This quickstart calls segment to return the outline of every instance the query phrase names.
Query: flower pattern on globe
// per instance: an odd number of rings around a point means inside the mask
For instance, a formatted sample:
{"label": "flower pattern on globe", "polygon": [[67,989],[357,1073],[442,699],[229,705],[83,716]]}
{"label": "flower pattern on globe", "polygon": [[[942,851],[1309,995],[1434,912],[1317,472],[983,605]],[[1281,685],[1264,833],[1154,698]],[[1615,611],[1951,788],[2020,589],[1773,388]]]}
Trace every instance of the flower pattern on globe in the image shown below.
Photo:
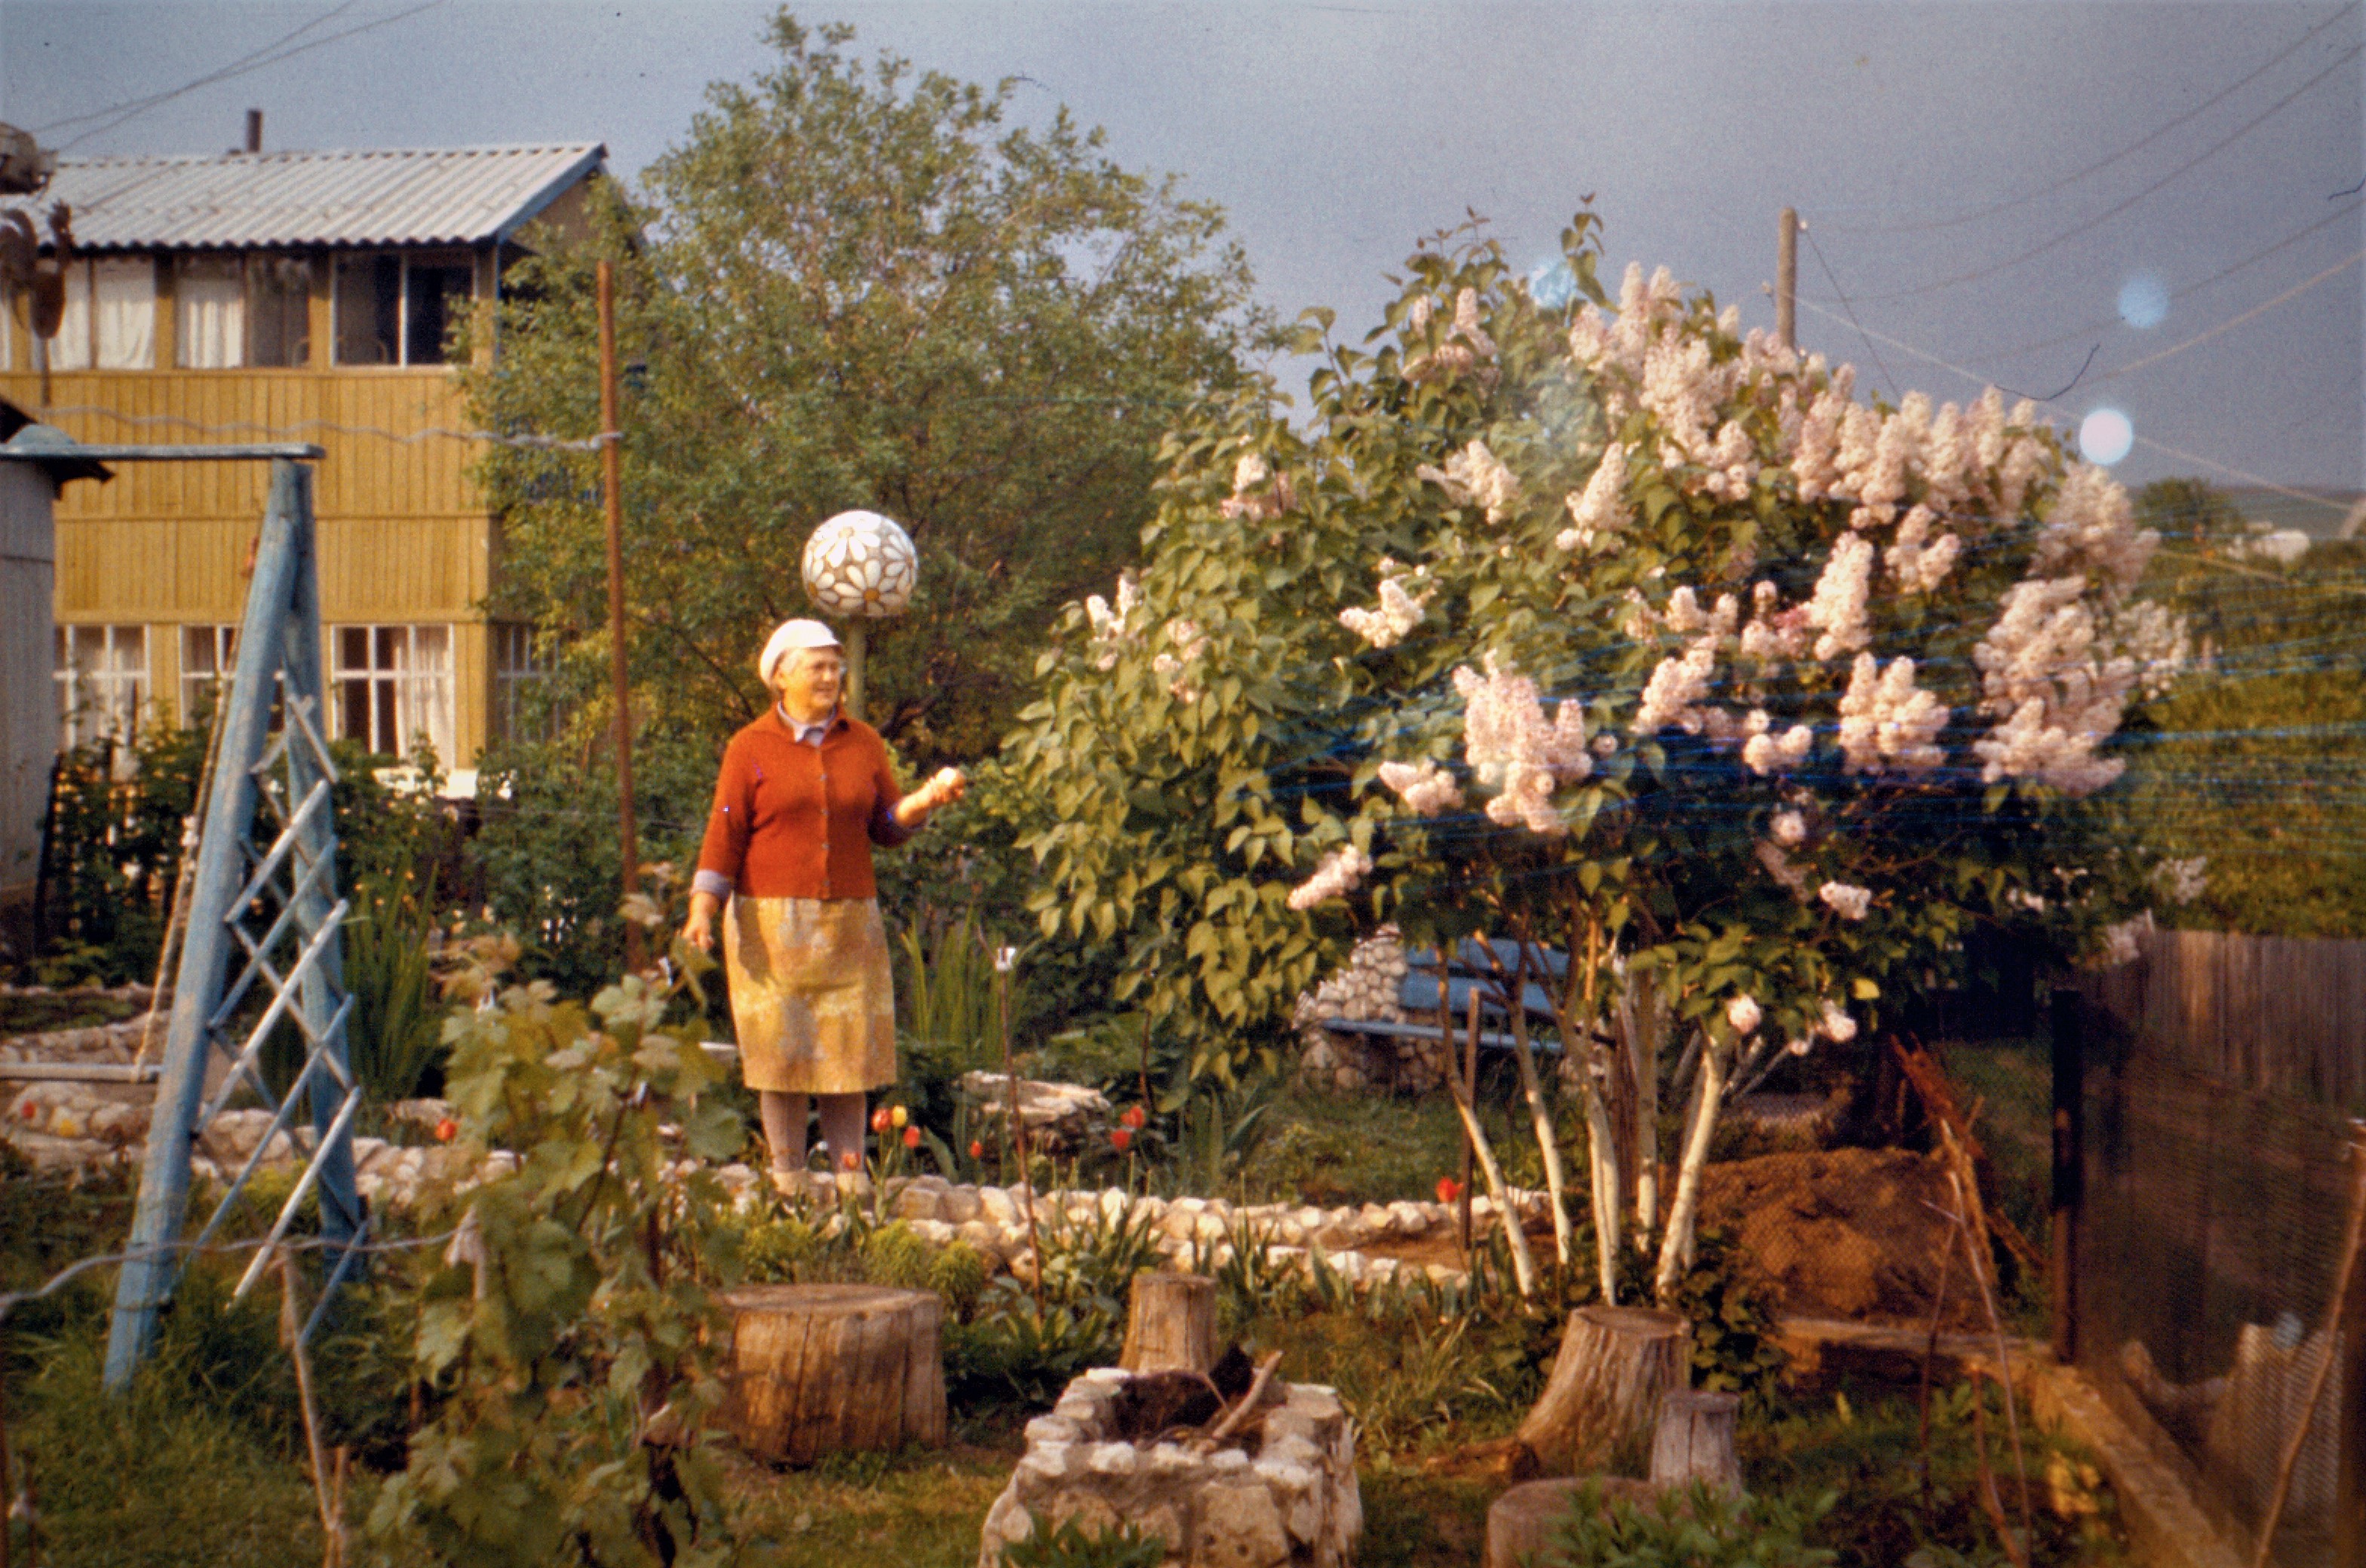
{"label": "flower pattern on globe", "polygon": [[880,513],[859,510],[840,513],[823,523],[808,539],[802,558],[803,580],[810,596],[825,613],[840,617],[883,618],[898,613],[907,606],[917,582],[917,554],[910,537],[899,525]]}

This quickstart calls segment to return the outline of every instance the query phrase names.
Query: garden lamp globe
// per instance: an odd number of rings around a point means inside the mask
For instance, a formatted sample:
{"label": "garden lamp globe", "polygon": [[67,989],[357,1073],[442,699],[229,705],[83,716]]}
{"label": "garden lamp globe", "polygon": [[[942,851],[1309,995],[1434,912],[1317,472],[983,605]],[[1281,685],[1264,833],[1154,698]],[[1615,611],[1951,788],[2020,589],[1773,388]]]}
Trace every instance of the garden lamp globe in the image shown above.
{"label": "garden lamp globe", "polygon": [[898,615],[907,606],[917,581],[917,553],[908,534],[895,520],[867,510],[849,510],[827,519],[808,538],[802,556],[802,577],[808,594],[824,614],[846,623],[847,707],[854,716],[862,717],[863,668],[868,621]]}

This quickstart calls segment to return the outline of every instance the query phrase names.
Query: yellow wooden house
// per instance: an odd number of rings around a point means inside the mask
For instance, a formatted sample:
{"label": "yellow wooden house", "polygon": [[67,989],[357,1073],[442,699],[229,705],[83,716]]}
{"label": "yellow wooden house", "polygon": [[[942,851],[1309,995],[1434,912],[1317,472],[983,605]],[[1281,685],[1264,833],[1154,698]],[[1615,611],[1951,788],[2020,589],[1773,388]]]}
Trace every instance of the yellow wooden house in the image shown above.
{"label": "yellow wooden house", "polygon": [[[446,766],[464,769],[513,722],[534,671],[527,627],[488,621],[484,610],[498,562],[498,524],[467,473],[479,450],[446,355],[455,322],[496,298],[503,273],[537,232],[580,229],[589,182],[603,176],[604,147],[585,144],[116,158],[61,163],[51,187],[27,208],[68,203],[73,237],[63,316],[54,338],[33,337],[24,299],[0,312],[0,396],[87,443],[306,440],[325,448],[315,485],[332,726],[381,753],[404,754],[423,735]],[[65,740],[193,708],[207,684],[225,674],[267,485],[262,464],[130,464],[110,485],[73,487],[56,508],[55,683]]]}

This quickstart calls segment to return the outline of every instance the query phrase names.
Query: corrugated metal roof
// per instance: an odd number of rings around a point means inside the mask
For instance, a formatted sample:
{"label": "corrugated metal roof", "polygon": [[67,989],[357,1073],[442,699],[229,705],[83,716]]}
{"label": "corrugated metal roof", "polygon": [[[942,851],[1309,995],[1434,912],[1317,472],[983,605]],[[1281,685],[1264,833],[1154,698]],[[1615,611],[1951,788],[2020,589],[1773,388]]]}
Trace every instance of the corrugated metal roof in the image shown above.
{"label": "corrugated metal roof", "polygon": [[603,144],[583,144],[111,158],[61,162],[50,188],[25,207],[44,209],[54,200],[70,204],[76,245],[86,250],[473,244],[508,237],[605,159]]}

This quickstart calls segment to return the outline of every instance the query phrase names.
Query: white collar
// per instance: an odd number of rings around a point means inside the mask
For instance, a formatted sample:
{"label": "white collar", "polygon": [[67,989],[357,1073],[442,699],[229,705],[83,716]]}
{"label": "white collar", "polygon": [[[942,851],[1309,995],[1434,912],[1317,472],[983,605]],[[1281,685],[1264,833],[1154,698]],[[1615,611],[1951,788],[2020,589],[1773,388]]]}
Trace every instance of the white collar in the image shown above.
{"label": "white collar", "polygon": [[822,720],[808,723],[797,720],[783,705],[776,703],[776,711],[783,723],[790,729],[794,739],[801,744],[819,744],[840,715],[835,710]]}

